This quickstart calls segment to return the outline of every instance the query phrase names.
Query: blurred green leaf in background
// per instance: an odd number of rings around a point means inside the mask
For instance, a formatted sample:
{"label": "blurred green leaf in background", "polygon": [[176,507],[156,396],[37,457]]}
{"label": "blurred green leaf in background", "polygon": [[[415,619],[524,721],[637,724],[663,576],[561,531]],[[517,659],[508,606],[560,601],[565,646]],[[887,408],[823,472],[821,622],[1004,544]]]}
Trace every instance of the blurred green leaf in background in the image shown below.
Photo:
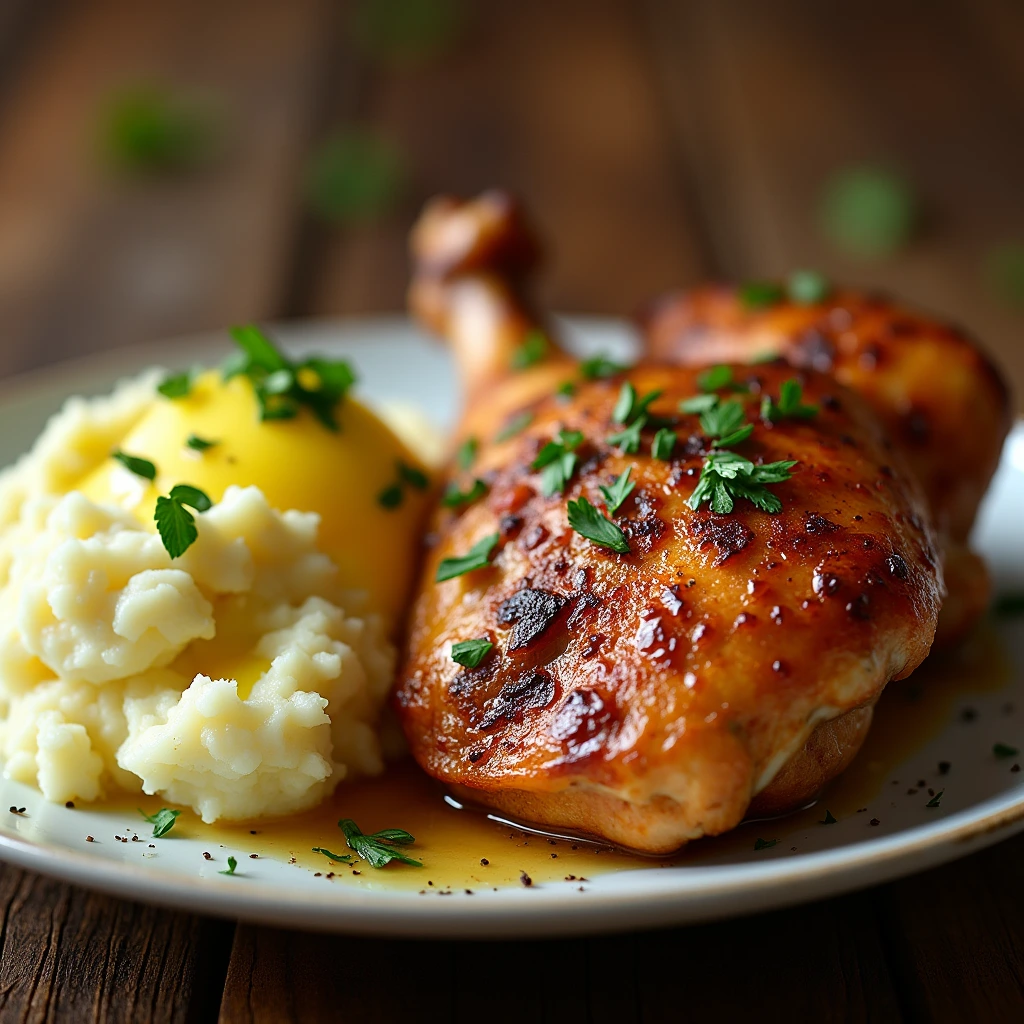
{"label": "blurred green leaf in background", "polygon": [[343,224],[371,220],[385,214],[393,207],[401,192],[404,178],[401,153],[393,144],[360,129],[347,128],[328,138],[313,154],[306,174],[306,194],[310,207],[317,216],[331,223]]}
{"label": "blurred green leaf in background", "polygon": [[351,24],[353,36],[362,49],[374,58],[397,64],[423,62],[437,57],[452,47],[462,33],[465,21],[465,9],[462,0],[359,0],[352,7]]}
{"label": "blurred green leaf in background", "polygon": [[108,164],[120,172],[142,175],[166,174],[191,170],[208,163],[215,154],[222,126],[211,102],[149,85],[126,88],[108,99],[101,118],[101,142],[103,155]]}
{"label": "blurred green leaf in background", "polygon": [[986,275],[992,289],[1003,302],[1016,307],[1024,307],[1024,242],[1009,242],[998,246],[990,251],[986,258]]}
{"label": "blurred green leaf in background", "polygon": [[909,182],[894,172],[877,167],[862,166],[843,169],[827,181],[821,195],[819,214],[821,230],[831,242],[847,254],[866,259],[882,258],[896,252],[911,240],[919,224],[919,203]]}

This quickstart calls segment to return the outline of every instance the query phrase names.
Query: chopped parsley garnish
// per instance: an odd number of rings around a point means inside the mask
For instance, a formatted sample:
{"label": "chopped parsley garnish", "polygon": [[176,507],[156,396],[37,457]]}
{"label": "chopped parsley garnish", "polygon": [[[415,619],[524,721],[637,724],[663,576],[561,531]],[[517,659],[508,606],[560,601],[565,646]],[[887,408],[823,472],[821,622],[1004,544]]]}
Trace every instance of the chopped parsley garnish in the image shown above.
{"label": "chopped parsley garnish", "polygon": [[567,380],[558,385],[556,389],[556,396],[561,400],[570,399],[575,393],[575,386],[573,382]]}
{"label": "chopped parsley garnish", "polygon": [[584,497],[567,502],[569,526],[576,532],[596,544],[622,554],[629,553],[630,549],[624,534],[618,525],[606,518]]}
{"label": "chopped parsley garnish", "polygon": [[449,485],[442,498],[442,504],[447,507],[453,508],[473,503],[483,497],[487,492],[488,488],[486,483],[477,477],[469,489],[462,491],[454,482]]}
{"label": "chopped parsley garnish", "polygon": [[186,441],[187,447],[193,450],[202,452],[217,445],[219,441],[205,439],[197,435],[191,434]]}
{"label": "chopped parsley garnish", "polygon": [[774,847],[778,843],[778,839],[766,840],[762,838],[756,838],[753,848],[755,852]]}
{"label": "chopped parsley garnish", "polygon": [[929,800],[925,806],[929,808],[939,807],[940,801],[944,793],[944,790],[940,790]]}
{"label": "chopped parsley garnish", "polygon": [[790,299],[794,302],[801,305],[811,305],[823,302],[828,298],[832,290],[831,284],[826,276],[814,270],[801,269],[793,271],[789,276],[787,283],[787,292]]}
{"label": "chopped parsley garnish", "polygon": [[639,398],[633,385],[627,381],[621,387],[612,416],[613,422],[624,425],[633,423],[647,414],[650,405],[663,394],[661,390],[655,390]]}
{"label": "chopped parsley garnish", "polygon": [[993,753],[995,757],[1000,759],[1017,756],[1020,753],[1018,749],[1009,745],[1000,742],[996,742],[993,747]]}
{"label": "chopped parsley garnish", "polygon": [[418,468],[407,464],[402,460],[396,460],[396,471],[397,479],[382,490],[378,495],[378,503],[383,507],[390,510],[398,507],[403,503],[405,488],[409,486],[421,490],[429,488],[429,478]]}
{"label": "chopped parsley garnish", "polygon": [[157,391],[166,398],[173,399],[186,397],[190,394],[192,385],[192,371],[185,371],[180,373],[168,375],[157,386]]}
{"label": "chopped parsley garnish", "polygon": [[777,403],[767,394],[762,398],[761,409],[761,418],[775,424],[785,417],[802,418],[810,418],[816,416],[819,411],[819,406],[814,404],[804,404],[802,400],[803,390],[802,385],[795,377],[782,382],[780,388],[779,399]]}
{"label": "chopped parsley garnish", "polygon": [[741,303],[747,310],[755,310],[765,308],[781,301],[784,296],[783,288],[775,282],[753,281],[740,286],[738,294]]}
{"label": "chopped parsley garnish", "polygon": [[549,343],[545,335],[540,330],[534,329],[529,332],[519,346],[513,353],[511,360],[511,365],[514,370],[523,370],[533,366],[544,360],[548,353]]}
{"label": "chopped parsley garnish", "polygon": [[895,252],[910,240],[919,224],[920,205],[913,189],[906,179],[886,169],[861,165],[842,170],[827,182],[823,191],[819,213],[821,228],[830,241],[848,253],[864,258],[879,258]]}
{"label": "chopped parsley garnish", "polygon": [[535,415],[529,411],[523,411],[508,420],[505,425],[498,433],[495,437],[495,442],[500,443],[509,440],[520,433],[530,425]]}
{"label": "chopped parsley garnish", "polygon": [[725,389],[740,392],[750,391],[748,386],[735,381],[733,370],[728,365],[716,365],[701,373],[697,378],[698,388],[703,392],[707,393]]}
{"label": "chopped parsley garnish", "polygon": [[632,469],[631,465],[616,479],[609,488],[601,484],[599,488],[604,498],[608,514],[615,514],[635,488],[635,483],[629,480]]}
{"label": "chopped parsley garnish", "polygon": [[606,439],[607,443],[618,447],[623,454],[635,454],[639,451],[641,440],[641,432],[647,423],[647,416],[641,416],[617,434],[609,435]]}
{"label": "chopped parsley garnish", "polygon": [[[264,421],[296,418],[301,406],[306,406],[323,425],[336,432],[339,428],[334,409],[355,382],[355,376],[349,364],[342,360],[328,360],[313,356],[297,364],[285,357],[261,329],[254,325],[232,327],[231,334],[240,350],[224,364],[223,372],[226,380],[238,375],[246,375],[253,385],[260,410],[260,419]],[[310,377],[315,381],[315,386],[310,386]]]}
{"label": "chopped parsley garnish", "polygon": [[699,481],[687,504],[696,511],[705,501],[710,502],[712,512],[719,514],[731,514],[736,499],[745,498],[758,508],[769,513],[777,513],[783,507],[778,498],[767,489],[766,484],[782,482],[790,478],[795,461],[782,461],[758,466],[734,452],[714,450],[706,456]]}
{"label": "chopped parsley garnish", "polygon": [[682,401],[679,405],[680,411],[689,414],[700,414],[714,408],[719,403],[719,396],[711,393],[696,395]]}
{"label": "chopped parsley garnish", "polygon": [[583,441],[583,434],[578,431],[569,431],[561,430],[553,441],[547,442],[531,464],[531,469],[542,471],[541,484],[543,496],[550,497],[563,491],[574,473],[577,461],[575,450]]}
{"label": "chopped parsley garnish", "polygon": [[150,481],[154,480],[157,472],[155,464],[151,461],[140,457],[130,455],[120,450],[114,450],[110,456],[134,474]]}
{"label": "chopped parsley garnish", "polygon": [[706,436],[712,440],[714,445],[719,448],[731,447],[747,439],[753,431],[753,425],[744,423],[745,416],[742,404],[734,398],[712,406],[700,415],[701,427]]}
{"label": "chopped parsley garnish", "polygon": [[439,564],[435,578],[435,582],[441,582],[455,578],[471,571],[485,567],[490,564],[490,559],[499,539],[499,533],[494,533],[484,537],[469,549],[466,555],[446,558]]}
{"label": "chopped parsley garnish", "polygon": [[837,823],[837,819],[833,815],[830,810],[826,809],[825,818],[818,823],[828,825]]}
{"label": "chopped parsley garnish", "polygon": [[165,547],[172,559],[179,557],[194,543],[198,535],[193,516],[185,506],[189,506],[197,512],[204,512],[213,506],[209,497],[199,489],[187,484],[178,484],[173,487],[168,496],[157,497],[154,516],[158,531]]}
{"label": "chopped parsley garnish", "polygon": [[401,829],[384,829],[372,834],[364,834],[352,819],[341,819],[338,824],[345,836],[348,846],[361,858],[367,861],[373,868],[382,868],[394,860],[416,867],[422,867],[422,863],[412,858],[397,846],[412,845],[416,840],[410,833]]}
{"label": "chopped parsley garnish", "polygon": [[677,440],[676,434],[667,428],[662,428],[657,431],[652,443],[652,456],[657,459],[664,461],[670,460]]}
{"label": "chopped parsley garnish", "polygon": [[322,847],[313,847],[312,852],[324,855],[329,859],[335,862],[344,863],[351,862],[352,858],[351,854],[340,855]]}
{"label": "chopped parsley garnish", "polygon": [[219,872],[220,874],[227,875],[234,875],[237,867],[237,862],[236,858],[232,856],[228,856],[227,860],[228,868]]}
{"label": "chopped parsley garnish", "polygon": [[603,354],[599,354],[580,363],[580,372],[584,379],[590,380],[610,378],[625,371],[628,367],[613,360]]}
{"label": "chopped parsley garnish", "polygon": [[468,470],[472,465],[476,457],[479,445],[477,437],[468,437],[460,446],[456,454],[456,464],[462,470]]}
{"label": "chopped parsley garnish", "polygon": [[148,815],[139,808],[139,812],[145,820],[154,826],[152,836],[155,838],[160,838],[166,835],[173,827],[181,811],[162,808],[152,815]]}
{"label": "chopped parsley garnish", "polygon": [[478,667],[495,645],[487,638],[480,638],[454,643],[451,648],[451,656],[453,661],[460,665],[471,669]]}

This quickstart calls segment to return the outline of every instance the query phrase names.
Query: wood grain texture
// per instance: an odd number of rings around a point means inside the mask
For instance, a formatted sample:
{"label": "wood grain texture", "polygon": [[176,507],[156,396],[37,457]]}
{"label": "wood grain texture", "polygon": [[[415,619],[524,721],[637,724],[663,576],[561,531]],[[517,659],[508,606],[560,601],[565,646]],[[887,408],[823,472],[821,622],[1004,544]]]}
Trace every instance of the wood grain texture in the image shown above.
{"label": "wood grain texture", "polygon": [[[0,136],[0,316],[4,326],[0,368],[7,373],[43,361],[279,313],[285,305],[299,202],[299,184],[320,77],[329,60],[322,26],[333,8],[326,0],[235,0],[140,4],[119,0],[69,6],[37,45],[37,53],[12,84]],[[222,157],[208,171],[158,179],[126,180],[112,176],[95,152],[103,113],[113,91],[142,82],[207,97],[225,123]]]}
{"label": "wood grain texture", "polygon": [[3,918],[0,939],[0,1021],[189,1021],[209,1019],[218,999],[234,926],[87,893],[42,877],[5,867],[0,868],[0,914]]}
{"label": "wood grain texture", "polygon": [[[1012,15],[982,17],[969,3],[941,2],[930,5],[926,18],[915,4],[874,0],[852,6],[788,0],[769,5],[750,0],[698,0],[686,5],[652,0],[649,17],[673,114],[674,136],[689,167],[720,272],[740,278],[784,274],[797,265],[817,266],[844,282],[880,287],[964,324],[982,339],[1008,370],[1019,397],[1024,394],[1024,348],[1019,343],[1024,313],[1000,300],[986,274],[986,260],[994,245],[1024,239],[1024,206],[1019,201],[1019,183],[1024,175],[1024,135],[1018,130],[1024,110],[1024,91],[1019,58],[1020,32],[1003,34],[1016,42],[997,47],[993,40]],[[913,183],[925,208],[923,230],[910,246],[888,259],[866,263],[835,249],[817,229],[817,200],[824,182],[837,170],[861,163],[895,167]]]}
{"label": "wood grain texture", "polygon": [[640,20],[629,0],[576,0],[555,4],[537,0],[511,4],[476,5],[461,44],[443,60],[405,71],[370,65],[359,83],[359,95],[339,94],[335,122],[356,121],[398,144],[405,155],[407,186],[404,203],[386,220],[347,231],[325,232],[306,307],[309,312],[330,313],[403,308],[406,282],[406,233],[423,200],[441,191],[468,195],[496,185],[522,194],[551,242],[552,259],[544,283],[546,301],[558,309],[624,314],[653,291],[702,276],[701,256],[679,190]]}

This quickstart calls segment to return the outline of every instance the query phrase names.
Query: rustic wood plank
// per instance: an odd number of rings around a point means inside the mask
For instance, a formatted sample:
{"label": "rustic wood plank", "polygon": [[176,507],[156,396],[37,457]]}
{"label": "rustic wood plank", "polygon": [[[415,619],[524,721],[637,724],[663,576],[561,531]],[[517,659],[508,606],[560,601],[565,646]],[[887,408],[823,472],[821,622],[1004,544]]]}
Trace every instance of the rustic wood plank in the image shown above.
{"label": "rustic wood plank", "polygon": [[311,312],[330,313],[403,308],[406,279],[406,233],[423,200],[441,191],[470,194],[489,187],[507,186],[524,196],[551,243],[553,258],[543,281],[547,300],[560,309],[625,313],[652,291],[701,276],[702,257],[679,190],[635,6],[623,0],[577,0],[556,4],[526,0],[514,5],[477,5],[462,46],[442,60],[406,71],[369,66],[358,96],[339,95],[336,122],[357,120],[400,145],[405,154],[408,185],[404,203],[388,218],[356,229],[324,233],[318,271],[302,308]]}
{"label": "rustic wood plank", "polygon": [[211,1019],[218,1003],[234,926],[87,893],[48,879],[5,867],[0,869],[0,1017],[5,1021],[178,1021]]}
{"label": "rustic wood plank", "polygon": [[[658,0],[651,4],[651,21],[677,129],[676,138],[689,163],[722,270],[739,277],[785,273],[795,265],[817,266],[844,281],[882,287],[964,323],[983,339],[1008,369],[1019,396],[1024,393],[1024,351],[1018,343],[1022,314],[994,295],[985,272],[985,259],[993,245],[1024,238],[1024,210],[1019,201],[1019,183],[1024,175],[1024,135],[1010,127],[1021,124],[1024,86],[1019,68],[1020,35],[1001,49],[978,46],[979,31],[970,5],[951,1],[931,4],[925,18],[916,5],[872,0],[854,7],[793,0],[767,5],[751,0],[704,1],[683,5]],[[927,213],[924,234],[904,251],[878,263],[864,263],[838,251],[823,238],[816,223],[816,199],[827,176],[849,164],[890,163],[915,182]]]}
{"label": "rustic wood plank", "polygon": [[[6,372],[60,357],[220,325],[235,319],[273,316],[285,307],[299,204],[299,181],[321,78],[330,56],[323,27],[334,7],[325,0],[228,0],[213,5],[199,0],[139,4],[124,0],[99,0],[91,4],[69,5],[11,89],[0,128],[0,313],[5,328],[0,369]],[[223,157],[210,170],[153,180],[114,180],[95,154],[101,112],[112,90],[141,82],[207,95],[222,108],[225,130]]]}

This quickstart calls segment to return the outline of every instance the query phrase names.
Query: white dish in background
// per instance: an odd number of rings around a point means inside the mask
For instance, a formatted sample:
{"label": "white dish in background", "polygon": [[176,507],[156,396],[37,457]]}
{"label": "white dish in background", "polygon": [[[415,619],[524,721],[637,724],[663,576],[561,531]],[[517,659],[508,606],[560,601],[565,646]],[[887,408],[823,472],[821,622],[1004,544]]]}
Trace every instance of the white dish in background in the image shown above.
{"label": "white dish in background", "polygon": [[[813,811],[744,827],[733,836],[692,845],[680,864],[597,874],[581,889],[574,881],[449,895],[328,884],[309,869],[265,856],[249,861],[246,849],[220,851],[212,864],[201,856],[210,841],[189,836],[121,843],[108,837],[145,824],[127,812],[48,805],[33,788],[0,780],[0,807],[26,808],[23,816],[0,811],[0,859],[126,898],[300,928],[404,935],[544,936],[689,922],[761,910],[874,884],[967,854],[1024,828],[1024,772],[1010,770],[1017,759],[995,757],[995,743],[1024,749],[1024,616],[991,621],[965,650],[949,656],[945,682],[928,669],[891,694],[889,716],[880,720],[848,779],[840,779]],[[360,372],[360,394],[372,402],[406,401],[419,405],[440,428],[453,426],[460,406],[453,364],[446,352],[398,317],[284,326],[275,334],[289,348],[348,356]],[[102,393],[117,379],[155,363],[176,367],[217,362],[228,349],[227,336],[211,335],[106,354],[30,374],[0,385],[0,464],[7,464],[28,448],[47,418],[71,392]],[[986,500],[975,533],[976,544],[989,561],[1001,592],[1024,592],[1024,540],[1018,511],[1024,506],[1024,424],[1018,424],[1007,445],[997,478]],[[576,319],[566,324],[579,349],[628,355],[631,345],[628,330],[615,321]],[[851,803],[867,778],[866,811],[850,806],[835,825],[818,825],[825,809]],[[239,859],[239,876],[222,877],[223,857],[234,851]],[[929,789],[944,792],[938,807],[927,807]],[[778,841],[755,853],[753,835]]]}

